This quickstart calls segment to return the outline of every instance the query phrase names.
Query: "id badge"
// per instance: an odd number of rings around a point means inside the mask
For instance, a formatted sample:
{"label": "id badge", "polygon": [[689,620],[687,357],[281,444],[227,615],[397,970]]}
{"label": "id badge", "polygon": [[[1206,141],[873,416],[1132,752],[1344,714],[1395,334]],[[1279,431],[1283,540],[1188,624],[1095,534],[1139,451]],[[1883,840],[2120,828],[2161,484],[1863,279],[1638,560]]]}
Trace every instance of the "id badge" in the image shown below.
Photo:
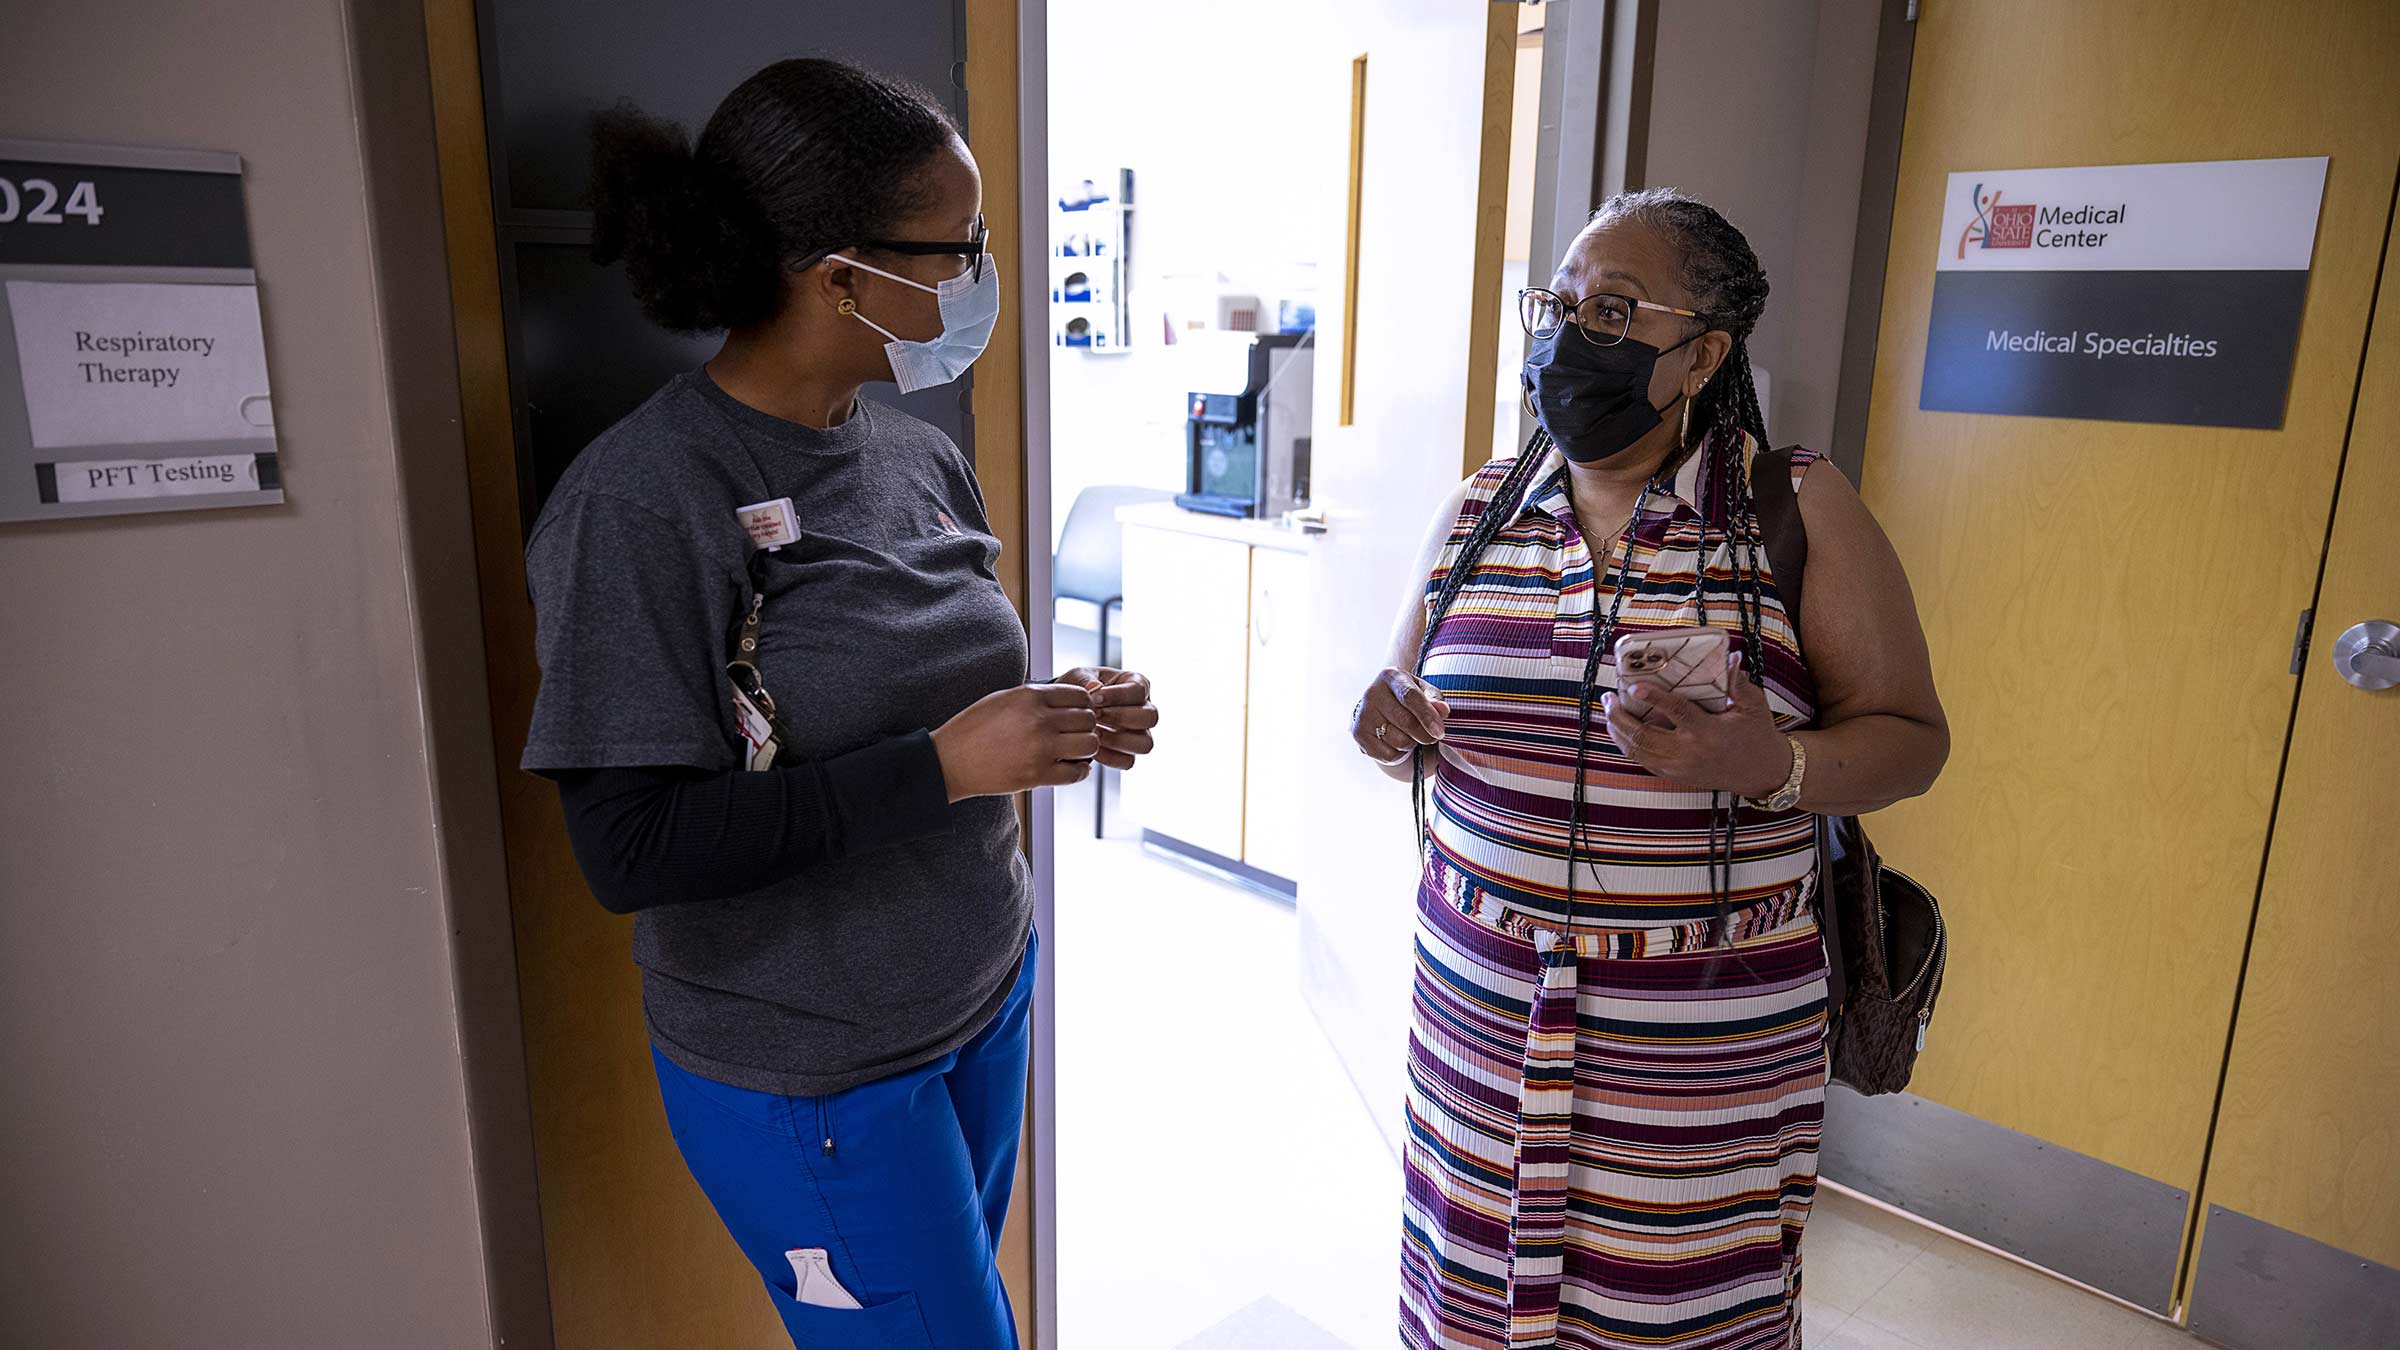
{"label": "id badge", "polygon": [[769,716],[744,688],[739,678],[731,678],[734,713],[738,733],[745,746],[745,768],[755,771],[762,771],[773,767],[780,749],[780,742],[773,729]]}
{"label": "id badge", "polygon": [[754,545],[769,552],[799,541],[800,535],[792,498],[786,497],[765,502],[755,503],[737,508],[737,518]]}

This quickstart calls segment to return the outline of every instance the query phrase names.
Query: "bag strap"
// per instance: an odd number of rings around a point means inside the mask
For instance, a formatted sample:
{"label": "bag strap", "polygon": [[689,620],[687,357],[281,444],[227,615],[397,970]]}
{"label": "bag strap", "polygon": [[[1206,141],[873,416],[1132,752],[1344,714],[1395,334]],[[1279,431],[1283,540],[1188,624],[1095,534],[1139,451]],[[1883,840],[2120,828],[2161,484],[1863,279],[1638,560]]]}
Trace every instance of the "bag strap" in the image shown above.
{"label": "bag strap", "polygon": [[1806,530],[1792,482],[1790,450],[1760,450],[1753,458],[1750,474],[1751,490],[1773,578],[1796,634],[1798,627],[1807,554]]}
{"label": "bag strap", "polygon": [[[1791,452],[1787,450],[1761,450],[1753,456],[1750,473],[1751,493],[1774,582],[1797,641],[1807,554],[1806,529],[1792,481]],[[1828,960],[1828,1023],[1838,1023],[1848,995],[1840,916],[1835,899],[1834,852],[1850,843],[1841,837],[1846,827],[1856,838],[1857,824],[1855,819],[1817,818],[1816,900],[1821,933]]]}

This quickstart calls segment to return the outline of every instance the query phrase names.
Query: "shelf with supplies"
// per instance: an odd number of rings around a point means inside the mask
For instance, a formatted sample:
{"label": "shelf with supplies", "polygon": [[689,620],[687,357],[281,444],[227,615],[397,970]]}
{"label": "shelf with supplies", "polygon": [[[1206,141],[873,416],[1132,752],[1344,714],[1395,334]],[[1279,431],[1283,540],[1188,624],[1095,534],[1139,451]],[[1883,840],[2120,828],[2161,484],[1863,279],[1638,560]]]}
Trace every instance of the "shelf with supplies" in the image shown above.
{"label": "shelf with supplies", "polygon": [[1132,281],[1129,266],[1133,216],[1133,171],[1122,167],[1097,180],[1088,177],[1052,196],[1048,278],[1052,345],[1093,354],[1115,354],[1129,347],[1130,313],[1127,290]]}

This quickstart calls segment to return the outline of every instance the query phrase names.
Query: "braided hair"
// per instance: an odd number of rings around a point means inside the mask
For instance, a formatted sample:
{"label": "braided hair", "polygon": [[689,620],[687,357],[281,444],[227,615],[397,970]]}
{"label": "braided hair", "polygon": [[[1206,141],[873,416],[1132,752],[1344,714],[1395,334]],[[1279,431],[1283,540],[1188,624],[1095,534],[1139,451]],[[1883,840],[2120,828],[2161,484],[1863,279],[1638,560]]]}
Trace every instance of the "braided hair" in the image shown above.
{"label": "braided hair", "polygon": [[890,233],[894,223],[927,206],[932,190],[921,168],[960,138],[954,118],[932,94],[907,82],[827,58],[781,60],[756,72],[728,94],[712,114],[695,145],[681,128],[622,102],[597,114],[592,123],[593,258],[604,266],[623,260],[636,297],[651,320],[672,331],[701,332],[747,327],[776,318],[786,301],[785,272],[810,266],[836,250]]}
{"label": "braided hair", "polygon": [[[1746,436],[1763,448],[1770,444],[1746,344],[1766,306],[1769,282],[1748,240],[1711,206],[1671,188],[1650,188],[1613,195],[1593,213],[1592,226],[1632,223],[1655,232],[1678,260],[1678,279],[1708,328],[1726,332],[1732,339],[1728,353],[1707,385],[1690,400],[1691,441],[1661,469],[1641,499],[1676,474],[1692,454],[1703,455],[1699,508],[1703,519],[1694,599],[1703,623],[1707,622],[1708,561],[1720,540],[1731,553],[1744,674],[1755,684],[1764,684],[1762,627],[1764,543],[1751,496],[1744,446]],[[1439,627],[1494,537],[1518,513],[1552,444],[1546,431],[1537,430],[1463,538],[1433,595],[1415,669],[1421,678]],[[1567,853],[1569,923],[1576,911],[1579,859],[1584,852],[1586,775],[1595,689],[1609,639],[1597,609],[1601,593],[1596,589],[1593,640],[1580,685],[1575,793]],[[1712,793],[1709,866],[1721,941],[1727,940],[1740,802],[1733,794]],[[1624,562],[1613,589],[1616,604],[1636,585],[1631,551],[1644,509],[1638,502],[1628,530]],[[1427,838],[1424,776],[1419,760],[1416,808],[1421,840]]]}

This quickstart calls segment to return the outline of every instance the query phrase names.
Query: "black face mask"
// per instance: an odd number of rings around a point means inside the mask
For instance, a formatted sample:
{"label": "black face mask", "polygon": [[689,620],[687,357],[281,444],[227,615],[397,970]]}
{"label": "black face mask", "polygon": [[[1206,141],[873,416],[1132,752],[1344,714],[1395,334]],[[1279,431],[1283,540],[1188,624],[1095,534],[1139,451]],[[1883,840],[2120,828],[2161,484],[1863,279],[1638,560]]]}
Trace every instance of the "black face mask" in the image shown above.
{"label": "black face mask", "polygon": [[1564,323],[1553,336],[1534,340],[1523,367],[1523,385],[1540,423],[1567,458],[1578,463],[1595,463],[1623,452],[1662,422],[1662,411],[1648,403],[1648,391],[1656,361],[1702,335],[1697,333],[1664,351],[1628,337],[1611,346],[1598,346]]}

